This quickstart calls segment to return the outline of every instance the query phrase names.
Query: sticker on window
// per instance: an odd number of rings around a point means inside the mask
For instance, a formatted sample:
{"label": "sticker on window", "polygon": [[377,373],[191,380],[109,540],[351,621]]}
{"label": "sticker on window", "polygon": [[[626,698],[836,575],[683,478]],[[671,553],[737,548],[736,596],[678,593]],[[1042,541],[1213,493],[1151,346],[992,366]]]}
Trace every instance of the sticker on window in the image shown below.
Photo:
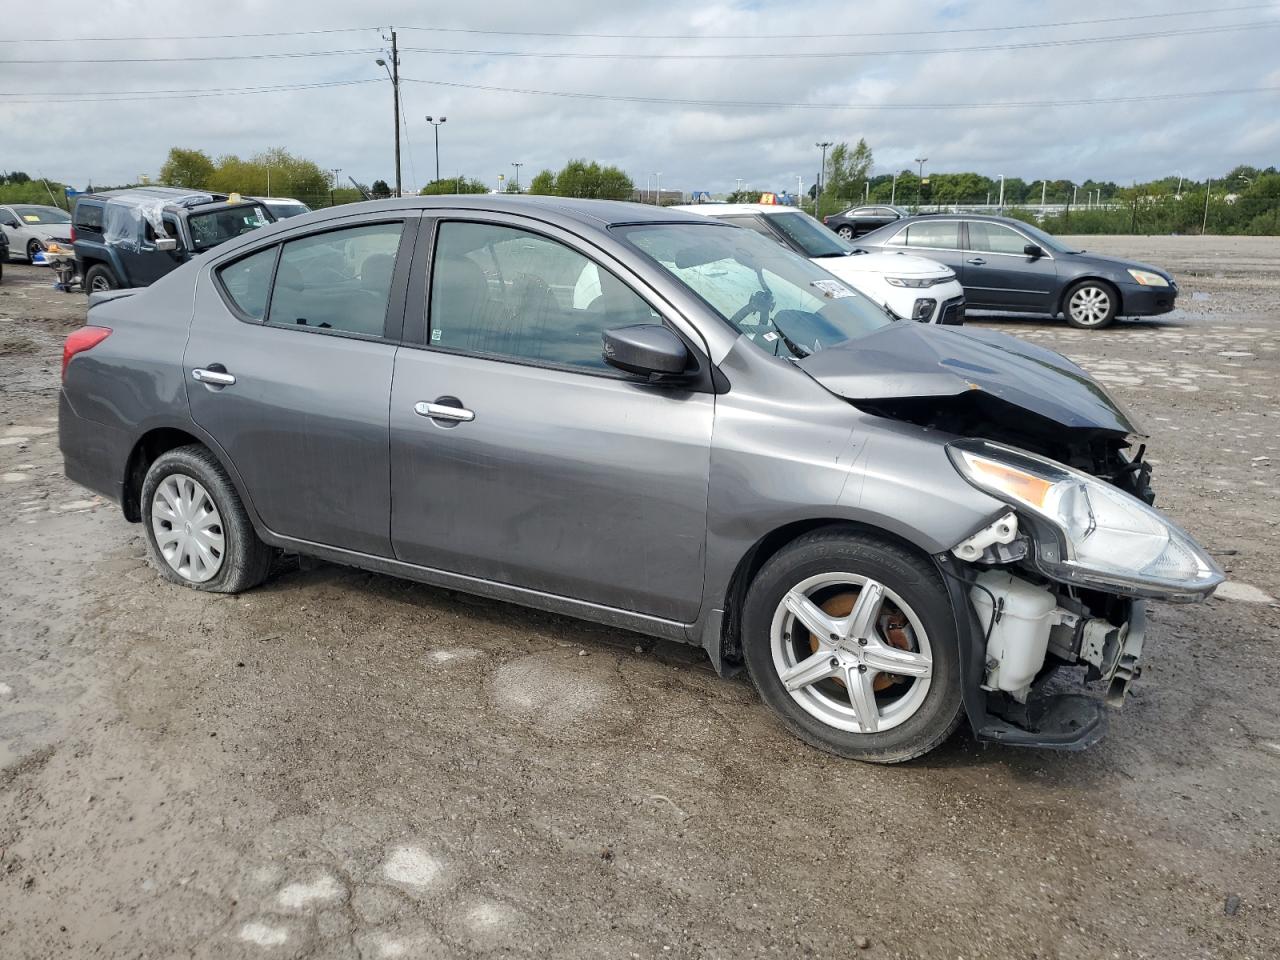
{"label": "sticker on window", "polygon": [[442,332],[441,328],[434,328],[431,333],[431,339],[433,342],[437,342],[441,340]]}
{"label": "sticker on window", "polygon": [[40,219],[38,215],[32,215],[28,214],[23,216],[24,221],[31,223],[39,223]]}
{"label": "sticker on window", "polygon": [[817,289],[828,299],[837,299],[854,296],[853,291],[836,280],[813,280],[810,285]]}

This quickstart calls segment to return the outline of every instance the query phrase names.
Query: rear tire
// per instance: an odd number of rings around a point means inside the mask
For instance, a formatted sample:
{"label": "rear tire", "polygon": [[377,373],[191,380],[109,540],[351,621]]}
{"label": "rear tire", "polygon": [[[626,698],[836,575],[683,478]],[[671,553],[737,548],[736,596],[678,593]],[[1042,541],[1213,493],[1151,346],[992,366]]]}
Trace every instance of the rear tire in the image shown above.
{"label": "rear tire", "polygon": [[845,240],[852,240],[854,237],[854,232],[852,228],[848,226],[841,226],[837,231],[838,235]]}
{"label": "rear tire", "polygon": [[29,263],[34,263],[36,255],[43,250],[43,247],[38,240],[33,239],[28,243],[27,250],[27,258]]}
{"label": "rear tire", "polygon": [[1114,321],[1119,305],[1118,292],[1106,282],[1091,280],[1084,280],[1072,285],[1063,297],[1063,312],[1069,324],[1074,327],[1093,330],[1102,329],[1108,326]]}
{"label": "rear tire", "polygon": [[119,288],[119,283],[110,269],[102,264],[95,264],[86,271],[83,282],[83,288],[87,294],[110,291]]}
{"label": "rear tire", "polygon": [[[805,535],[777,553],[762,568],[749,588],[743,615],[743,647],[747,668],[759,693],[790,730],[810,745],[843,757],[878,763],[899,763],[923,755],[943,743],[957,727],[962,716],[961,679],[955,623],[947,593],[931,562],[895,543],[843,527],[830,527]],[[876,597],[869,602],[861,625],[858,620],[864,597]],[[830,626],[806,626],[826,615]],[[797,596],[812,603],[797,612]],[[884,668],[884,664],[900,664],[903,674]]]}
{"label": "rear tire", "polygon": [[152,564],[165,579],[194,589],[223,593],[240,593],[265,581],[273,559],[273,551],[258,538],[247,513],[226,471],[206,447],[195,444],[173,449],[156,458],[148,470],[142,486],[140,512]]}

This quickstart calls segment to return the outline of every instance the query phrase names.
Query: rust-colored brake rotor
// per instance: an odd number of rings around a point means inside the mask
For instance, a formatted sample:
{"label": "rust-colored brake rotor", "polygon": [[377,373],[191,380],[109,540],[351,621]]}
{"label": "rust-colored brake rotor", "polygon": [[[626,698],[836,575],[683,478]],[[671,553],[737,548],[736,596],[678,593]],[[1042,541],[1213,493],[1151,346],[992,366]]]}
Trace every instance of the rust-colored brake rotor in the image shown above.
{"label": "rust-colored brake rotor", "polygon": [[[890,645],[905,650],[911,650],[910,639],[907,632],[908,623],[905,617],[895,608],[890,608],[890,604],[886,601],[879,619],[879,625],[884,636]],[[819,605],[823,611],[832,617],[845,618],[851,614],[860,591],[836,594]],[[896,683],[902,682],[908,678],[882,673],[873,680],[873,689],[879,693]],[[817,638],[811,636],[810,643],[811,652],[817,653],[819,646]],[[832,678],[838,683],[844,686],[844,681],[839,678]]]}

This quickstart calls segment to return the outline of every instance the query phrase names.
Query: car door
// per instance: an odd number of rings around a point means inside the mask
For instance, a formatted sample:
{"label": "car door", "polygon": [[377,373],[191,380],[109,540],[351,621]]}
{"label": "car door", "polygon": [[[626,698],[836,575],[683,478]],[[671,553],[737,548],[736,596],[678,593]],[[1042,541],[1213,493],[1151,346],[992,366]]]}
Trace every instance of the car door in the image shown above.
{"label": "car door", "polygon": [[[652,293],[616,264],[559,228],[516,217],[470,214],[436,222],[429,265],[414,268],[430,278],[429,313],[417,350],[404,346],[396,359],[391,401],[392,539],[397,558],[410,563],[660,618],[691,623],[701,602],[714,393],[704,389],[650,384],[603,363],[601,331],[629,325],[667,322],[698,352],[690,333],[652,309]],[[423,303],[411,304],[407,317],[421,316]]]}
{"label": "car door", "polygon": [[1055,306],[1058,283],[1055,259],[1046,251],[1038,258],[1027,255],[1024,248],[1032,242],[1027,236],[1006,225],[989,221],[965,220],[967,239],[961,281],[970,305],[1010,311],[1052,312]]}
{"label": "car door", "polygon": [[949,266],[960,278],[963,259],[960,221],[952,219],[939,219],[933,217],[909,221],[882,245],[885,252],[901,252],[915,254]]}
{"label": "car door", "polygon": [[200,281],[185,361],[191,417],[214,439],[237,470],[263,523],[277,534],[372,555],[390,556],[388,405],[395,354],[403,315],[403,289],[415,235],[416,213],[396,212],[381,218],[322,224],[313,231],[216,264]]}

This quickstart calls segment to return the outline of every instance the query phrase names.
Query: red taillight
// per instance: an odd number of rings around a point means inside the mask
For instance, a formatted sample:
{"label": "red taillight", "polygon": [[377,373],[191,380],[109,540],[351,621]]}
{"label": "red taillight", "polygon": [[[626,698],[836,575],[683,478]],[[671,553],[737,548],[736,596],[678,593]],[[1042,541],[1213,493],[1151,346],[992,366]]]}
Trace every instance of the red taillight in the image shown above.
{"label": "red taillight", "polygon": [[824,215],[822,219],[823,225],[827,224],[829,220],[829,216]]}
{"label": "red taillight", "polygon": [[65,341],[64,345],[61,372],[64,381],[68,364],[75,355],[90,350],[108,337],[112,332],[111,328],[96,326],[87,326],[70,334]]}
{"label": "red taillight", "polygon": [[76,234],[74,224],[70,227],[70,232],[69,239],[73,244],[76,240]]}

